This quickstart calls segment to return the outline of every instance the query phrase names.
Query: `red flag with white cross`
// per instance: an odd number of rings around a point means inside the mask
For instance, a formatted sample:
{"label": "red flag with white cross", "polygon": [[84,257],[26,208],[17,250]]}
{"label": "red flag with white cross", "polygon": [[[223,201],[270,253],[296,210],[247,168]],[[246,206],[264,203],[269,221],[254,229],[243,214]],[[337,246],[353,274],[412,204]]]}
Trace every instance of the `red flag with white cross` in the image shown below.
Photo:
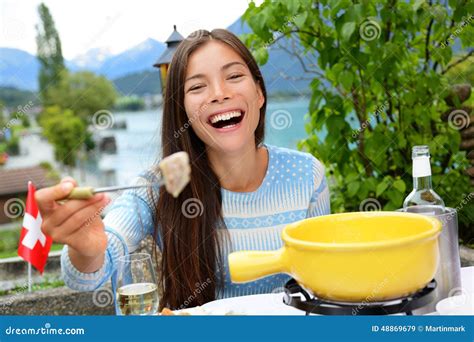
{"label": "red flag with white cross", "polygon": [[28,182],[28,191],[25,211],[18,249],[18,255],[31,264],[42,274],[45,266],[52,243],[51,237],[45,235],[41,230],[42,219],[35,199],[35,188],[32,182]]}

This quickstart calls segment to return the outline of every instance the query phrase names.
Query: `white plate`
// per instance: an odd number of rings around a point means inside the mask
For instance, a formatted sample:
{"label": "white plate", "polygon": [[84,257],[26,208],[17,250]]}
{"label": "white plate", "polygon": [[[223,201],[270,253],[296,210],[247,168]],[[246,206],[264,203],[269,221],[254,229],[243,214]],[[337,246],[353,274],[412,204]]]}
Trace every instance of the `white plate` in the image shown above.
{"label": "white plate", "polygon": [[276,293],[253,295],[228,298],[214,301],[207,303],[202,306],[205,310],[215,312],[221,312],[232,311],[233,314],[250,315],[304,315],[304,312],[295,308],[289,306],[283,303],[284,292]]}
{"label": "white plate", "polygon": [[437,303],[436,308],[437,312],[441,315],[474,315],[474,293],[465,294],[446,298]]}
{"label": "white plate", "polygon": [[465,267],[461,268],[461,284],[463,291],[463,292],[470,293],[474,293],[474,266],[469,266],[471,267]]}
{"label": "white plate", "polygon": [[458,294],[444,299],[437,303],[436,308],[437,313],[441,315],[474,315],[474,267],[465,267],[461,269],[461,289],[457,288],[452,290],[452,294]]}

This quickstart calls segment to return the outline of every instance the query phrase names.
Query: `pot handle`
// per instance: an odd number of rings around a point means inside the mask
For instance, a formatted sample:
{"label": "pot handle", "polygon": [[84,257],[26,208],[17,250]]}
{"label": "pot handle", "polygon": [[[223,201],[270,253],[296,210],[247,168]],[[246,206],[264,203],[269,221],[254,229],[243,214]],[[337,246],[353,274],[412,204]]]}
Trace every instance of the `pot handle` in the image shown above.
{"label": "pot handle", "polygon": [[243,283],[255,280],[272,274],[284,272],[284,266],[282,257],[283,255],[283,248],[273,251],[242,251],[230,253],[228,257],[231,282],[238,283]]}

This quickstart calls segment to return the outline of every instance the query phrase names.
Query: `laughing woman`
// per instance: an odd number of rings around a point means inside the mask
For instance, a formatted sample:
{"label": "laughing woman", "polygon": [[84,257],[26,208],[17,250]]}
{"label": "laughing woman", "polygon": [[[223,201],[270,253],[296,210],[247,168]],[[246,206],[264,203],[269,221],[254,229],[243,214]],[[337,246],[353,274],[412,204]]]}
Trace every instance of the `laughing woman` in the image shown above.
{"label": "laughing woman", "polygon": [[[179,308],[187,301],[189,307],[203,304],[218,298],[271,292],[285,283],[290,276],[279,274],[245,284],[233,284],[229,277],[227,256],[231,251],[246,250],[273,250],[282,247],[281,230],[286,224],[309,217],[330,214],[329,193],[323,165],[310,154],[264,144],[264,128],[267,97],[263,77],[251,53],[236,36],[226,30],[216,29],[211,32],[199,31],[179,45],[169,68],[164,103],[162,133],[162,156],[166,157],[178,151],[186,151],[190,157],[192,170],[190,183],[176,199],[161,188],[155,192],[148,190],[129,190],[114,201],[103,220],[95,214],[110,201],[106,196],[98,195],[87,201],[73,200],[59,206],[56,201],[66,196],[76,184],[73,179],[66,178],[57,186],[40,190],[36,195],[43,218],[42,230],[57,242],[65,244],[61,260],[64,282],[73,289],[89,291],[98,288],[110,279],[118,257],[136,250],[142,240],[151,234],[162,254],[160,269],[161,307]],[[156,175],[153,167],[139,177],[142,182],[152,182]],[[198,295],[196,284],[209,283]],[[192,211],[192,205],[197,206],[197,213]]]}

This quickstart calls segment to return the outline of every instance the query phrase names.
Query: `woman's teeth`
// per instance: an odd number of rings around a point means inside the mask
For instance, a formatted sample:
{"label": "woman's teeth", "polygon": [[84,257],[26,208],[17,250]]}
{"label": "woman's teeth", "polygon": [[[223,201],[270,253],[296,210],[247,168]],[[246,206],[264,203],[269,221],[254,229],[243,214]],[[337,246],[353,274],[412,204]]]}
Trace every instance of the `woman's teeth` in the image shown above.
{"label": "woman's teeth", "polygon": [[234,111],[232,111],[215,115],[209,118],[209,122],[213,127],[217,129],[230,128],[237,126],[243,119],[244,115],[244,113],[238,110]]}
{"label": "woman's teeth", "polygon": [[220,121],[225,121],[235,117],[240,117],[242,112],[236,111],[232,112],[225,113],[221,114],[218,114],[212,117],[211,118],[210,120],[212,124],[214,124]]}

